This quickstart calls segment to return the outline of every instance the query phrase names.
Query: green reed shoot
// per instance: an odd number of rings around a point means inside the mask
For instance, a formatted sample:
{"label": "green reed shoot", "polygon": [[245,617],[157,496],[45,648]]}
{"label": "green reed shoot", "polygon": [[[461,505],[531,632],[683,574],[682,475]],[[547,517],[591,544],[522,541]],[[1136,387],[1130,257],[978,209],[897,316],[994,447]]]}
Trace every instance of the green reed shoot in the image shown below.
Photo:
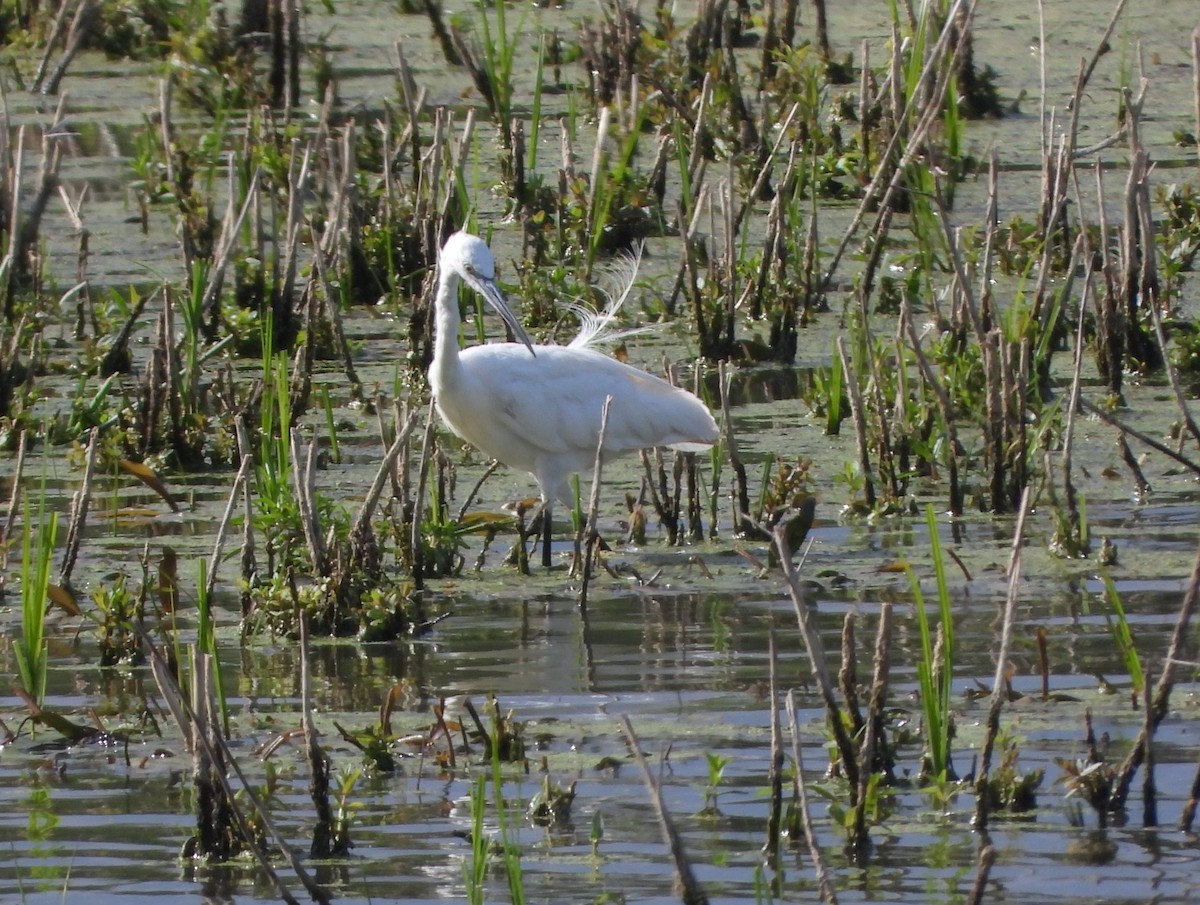
{"label": "green reed shoot", "polygon": [[950,712],[953,654],[953,628],[948,584],[934,509],[929,505],[926,512],[938,597],[939,611],[943,632],[942,659],[940,663],[934,663],[934,646],[925,599],[917,577],[911,568],[906,568],[913,594],[921,642],[921,654],[918,671],[925,722],[926,740],[933,777],[937,783],[947,779],[950,755]]}
{"label": "green reed shoot", "polygon": [[825,431],[828,436],[839,435],[842,418],[842,400],[844,375],[841,356],[835,353],[832,357],[826,388],[826,426]]}
{"label": "green reed shoot", "polygon": [[330,445],[331,458],[334,464],[340,464],[341,460],[337,429],[333,407],[327,386],[321,386],[322,399]]}
{"label": "green reed shoot", "polygon": [[260,406],[258,446],[254,469],[257,510],[255,517],[256,526],[266,535],[268,552],[273,570],[278,555],[289,546],[289,539],[301,534],[299,508],[292,486],[292,467],[290,447],[291,413],[289,370],[286,354],[274,352],[272,319],[268,313],[261,330],[263,391]]}
{"label": "green reed shoot", "polygon": [[212,672],[214,679],[216,697],[222,720],[222,726],[226,739],[230,736],[229,710],[220,669],[215,634],[214,619],[207,588],[207,563],[202,557],[198,562],[197,587],[197,612],[198,616],[197,639],[198,654],[210,656],[213,664]]}
{"label": "green reed shoot", "polygon": [[[515,905],[521,905],[525,902],[520,848],[510,835],[507,809],[503,792],[503,779],[501,769],[500,743],[491,744],[491,774],[493,790],[496,802],[499,833],[499,842],[502,851],[511,902]],[[493,735],[498,741],[503,731],[498,715],[493,724]]]}
{"label": "green reed shoot", "polygon": [[1101,577],[1105,587],[1105,596],[1113,614],[1105,613],[1105,618],[1125,665],[1135,692],[1140,696],[1145,686],[1145,677],[1124,608],[1112,578],[1108,573],[1104,572]]}
{"label": "green reed shoot", "polygon": [[464,879],[468,905],[484,905],[484,884],[486,873],[489,844],[484,831],[484,816],[486,808],[486,778],[480,774],[472,783],[470,801],[471,825],[471,856],[468,862],[464,864]]}
{"label": "green reed shoot", "polygon": [[47,521],[43,495],[39,499],[37,514],[36,539],[28,500],[24,507],[21,574],[22,614],[21,634],[14,640],[14,649],[22,684],[39,705],[44,701],[48,664],[45,633],[48,594],[52,561],[57,535],[57,513],[50,513]]}
{"label": "green reed shoot", "polygon": [[495,1],[496,31],[494,39],[488,20],[488,0],[479,0],[480,24],[482,35],[483,68],[487,74],[492,92],[492,111],[501,142],[506,149],[511,148],[511,135],[509,125],[513,119],[512,111],[514,94],[512,76],[517,46],[514,35],[510,36],[507,31],[504,0]]}
{"label": "green reed shoot", "polygon": [[530,135],[527,166],[526,170],[532,176],[536,171],[539,143],[543,87],[544,83],[544,63],[546,44],[545,33],[539,34],[534,90],[530,120]]}

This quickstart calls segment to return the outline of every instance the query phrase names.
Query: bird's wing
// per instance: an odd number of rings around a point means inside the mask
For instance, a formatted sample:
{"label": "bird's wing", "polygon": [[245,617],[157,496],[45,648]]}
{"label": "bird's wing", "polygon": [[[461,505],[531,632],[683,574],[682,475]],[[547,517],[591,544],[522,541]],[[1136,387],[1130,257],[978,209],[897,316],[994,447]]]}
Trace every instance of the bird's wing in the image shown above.
{"label": "bird's wing", "polygon": [[717,437],[715,422],[700,400],[660,379],[593,350],[554,346],[536,346],[536,358],[516,344],[499,344],[473,348],[463,353],[463,363],[486,389],[490,415],[543,454],[586,457],[595,451],[605,396],[612,395],[605,448],[616,452],[654,446],[703,445],[714,443]]}

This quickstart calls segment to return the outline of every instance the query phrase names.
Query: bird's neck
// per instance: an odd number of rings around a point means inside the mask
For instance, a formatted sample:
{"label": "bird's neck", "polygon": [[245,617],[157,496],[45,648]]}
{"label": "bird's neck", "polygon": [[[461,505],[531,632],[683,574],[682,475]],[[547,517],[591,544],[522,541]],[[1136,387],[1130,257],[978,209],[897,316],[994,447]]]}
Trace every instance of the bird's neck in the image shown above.
{"label": "bird's neck", "polygon": [[459,366],[459,334],[460,319],[458,305],[459,275],[445,269],[440,277],[435,303],[435,318],[434,355],[430,370],[431,382],[435,389],[452,381]]}

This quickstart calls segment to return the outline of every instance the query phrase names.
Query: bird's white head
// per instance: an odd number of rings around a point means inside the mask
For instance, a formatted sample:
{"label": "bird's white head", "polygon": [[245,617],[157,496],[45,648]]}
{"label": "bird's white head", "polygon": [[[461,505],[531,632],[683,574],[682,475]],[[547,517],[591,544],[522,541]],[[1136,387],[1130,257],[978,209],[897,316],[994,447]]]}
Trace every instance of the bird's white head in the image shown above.
{"label": "bird's white head", "polygon": [[440,257],[441,265],[452,269],[470,283],[472,275],[482,280],[495,281],[495,264],[494,257],[485,242],[477,236],[463,231],[459,231],[452,234],[443,245]]}
{"label": "bird's white head", "polygon": [[503,293],[495,282],[495,259],[486,243],[478,237],[463,231],[458,231],[451,235],[443,245],[439,258],[443,281],[450,273],[458,276],[485,299],[500,315],[516,337],[534,354],[532,342],[509,306]]}

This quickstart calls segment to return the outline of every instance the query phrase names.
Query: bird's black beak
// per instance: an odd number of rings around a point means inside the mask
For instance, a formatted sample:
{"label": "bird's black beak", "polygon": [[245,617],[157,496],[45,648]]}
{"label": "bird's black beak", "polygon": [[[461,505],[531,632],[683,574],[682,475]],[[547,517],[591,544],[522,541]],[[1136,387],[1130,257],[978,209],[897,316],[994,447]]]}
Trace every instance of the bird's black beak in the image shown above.
{"label": "bird's black beak", "polygon": [[530,338],[509,306],[506,298],[495,282],[478,276],[473,282],[473,287],[491,306],[500,316],[516,338],[527,347],[532,355],[536,357],[532,342]]}

